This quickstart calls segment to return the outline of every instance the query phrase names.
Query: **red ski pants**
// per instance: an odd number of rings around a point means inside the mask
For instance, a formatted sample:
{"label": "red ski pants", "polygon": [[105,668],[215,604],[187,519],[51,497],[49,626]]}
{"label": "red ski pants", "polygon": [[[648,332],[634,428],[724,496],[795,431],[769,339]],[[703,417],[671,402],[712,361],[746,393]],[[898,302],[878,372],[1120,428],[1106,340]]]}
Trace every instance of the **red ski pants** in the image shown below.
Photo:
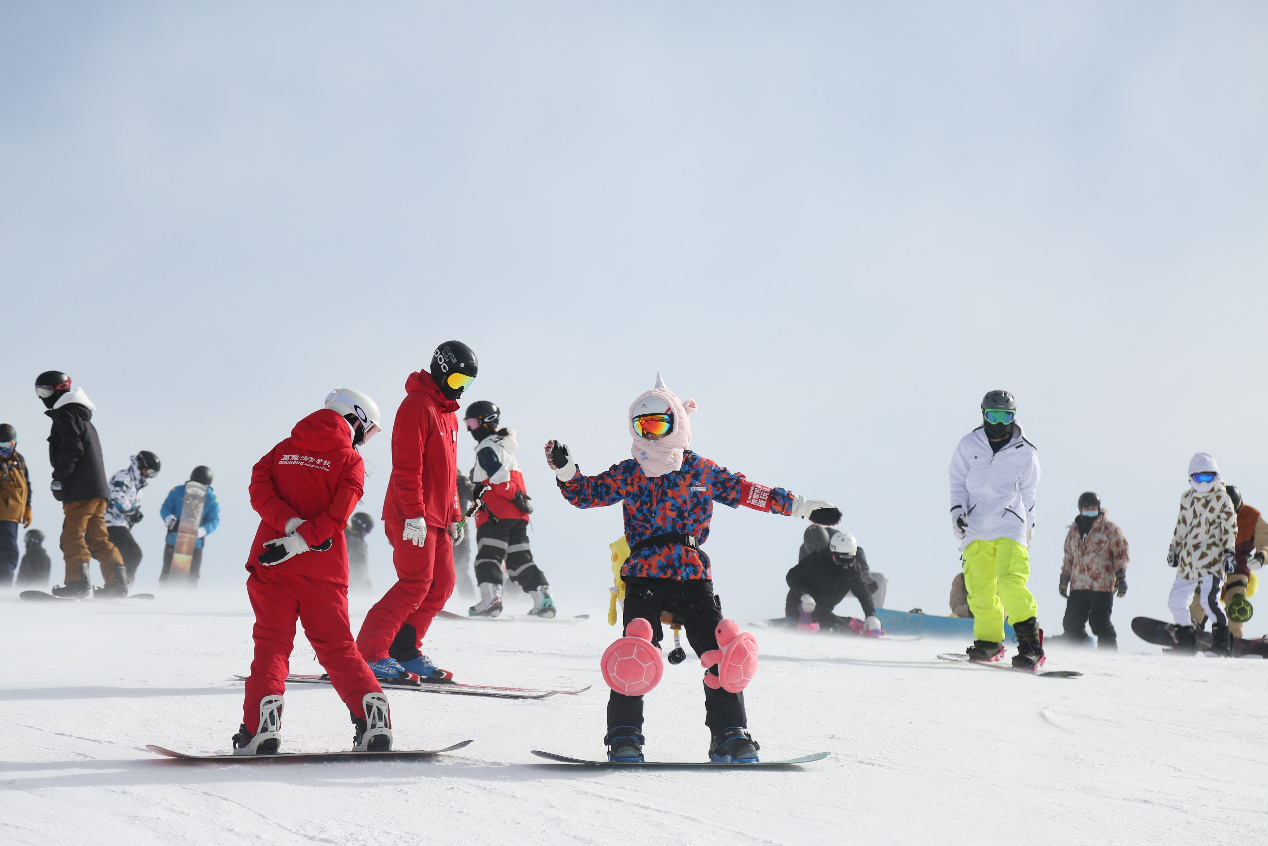
{"label": "red ski pants", "polygon": [[399,579],[368,612],[357,637],[357,646],[368,661],[376,661],[388,657],[391,644],[403,626],[412,626],[416,634],[416,647],[420,647],[432,620],[443,607],[453,592],[455,581],[452,544],[445,527],[428,526],[423,548],[402,540],[404,520],[384,518],[385,531],[393,548],[393,560]]}
{"label": "red ski pants", "polygon": [[310,578],[284,565],[254,568],[247,582],[247,590],[256,618],[253,633],[255,648],[250,675],[246,683],[243,722],[250,731],[256,731],[260,718],[260,700],[266,696],[283,694],[298,621],[302,622],[305,634],[338,694],[355,718],[364,718],[363,698],[365,694],[383,691],[358,650],[351,634],[346,587],[328,580]]}

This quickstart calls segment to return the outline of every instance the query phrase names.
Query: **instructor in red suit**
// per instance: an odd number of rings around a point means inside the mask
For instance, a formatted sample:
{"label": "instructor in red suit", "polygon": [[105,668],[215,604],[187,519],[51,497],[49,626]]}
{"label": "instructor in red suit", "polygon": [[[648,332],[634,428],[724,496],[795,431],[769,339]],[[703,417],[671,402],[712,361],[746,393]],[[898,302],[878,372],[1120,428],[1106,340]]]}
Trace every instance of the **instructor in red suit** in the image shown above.
{"label": "instructor in red suit", "polygon": [[377,678],[398,683],[418,683],[419,677],[450,679],[453,673],[438,668],[420,649],[431,622],[451,595],[455,584],[453,545],[461,541],[465,528],[456,496],[457,401],[478,372],[478,362],[472,350],[460,341],[446,341],[435,350],[429,372],[419,371],[407,377],[406,395],[397,412],[392,431],[392,470],[382,516],[399,579],[367,614],[357,639],[357,646]]}

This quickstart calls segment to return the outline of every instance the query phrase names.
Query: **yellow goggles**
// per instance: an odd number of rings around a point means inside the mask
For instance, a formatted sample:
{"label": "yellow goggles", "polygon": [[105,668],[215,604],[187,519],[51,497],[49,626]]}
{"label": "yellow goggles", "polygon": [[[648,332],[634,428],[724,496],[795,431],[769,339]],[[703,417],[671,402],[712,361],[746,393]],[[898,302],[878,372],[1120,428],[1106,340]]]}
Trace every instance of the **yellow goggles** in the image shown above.
{"label": "yellow goggles", "polygon": [[475,376],[471,376],[455,372],[450,374],[446,379],[447,385],[454,390],[461,390],[466,388],[473,380]]}

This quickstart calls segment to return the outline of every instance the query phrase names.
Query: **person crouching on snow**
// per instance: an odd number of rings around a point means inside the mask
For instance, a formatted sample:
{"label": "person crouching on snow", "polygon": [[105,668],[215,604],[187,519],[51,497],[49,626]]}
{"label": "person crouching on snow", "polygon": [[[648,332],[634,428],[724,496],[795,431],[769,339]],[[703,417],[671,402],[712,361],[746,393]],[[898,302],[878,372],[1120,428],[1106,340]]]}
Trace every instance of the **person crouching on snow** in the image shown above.
{"label": "person crouching on snow", "polygon": [[[580,509],[623,503],[624,533],[632,551],[620,573],[627,589],[623,610],[624,637],[617,644],[640,636],[649,641],[650,660],[660,666],[659,646],[663,611],[682,621],[692,648],[705,662],[724,645],[751,636],[737,632],[734,622],[723,619],[720,600],[713,591],[711,563],[701,547],[708,537],[714,501],[736,508],[741,505],[760,511],[805,518],[825,526],[839,523],[841,511],[828,502],[795,496],[786,489],[760,486],[687,449],[692,435],[688,415],[696,411],[694,400],[681,401],[658,376],[655,388],[640,395],[630,407],[628,418],[634,456],[595,476],[582,475],[568,447],[556,439],[545,444],[546,457],[565,499]],[[705,672],[705,721],[711,732],[710,759],[716,762],[757,763],[758,745],[749,734],[743,696],[724,687],[716,666]],[[609,761],[642,762],[643,695],[623,695],[604,669],[611,691],[607,712],[608,729],[605,739]],[[725,633],[726,643],[720,645],[718,633]]]}

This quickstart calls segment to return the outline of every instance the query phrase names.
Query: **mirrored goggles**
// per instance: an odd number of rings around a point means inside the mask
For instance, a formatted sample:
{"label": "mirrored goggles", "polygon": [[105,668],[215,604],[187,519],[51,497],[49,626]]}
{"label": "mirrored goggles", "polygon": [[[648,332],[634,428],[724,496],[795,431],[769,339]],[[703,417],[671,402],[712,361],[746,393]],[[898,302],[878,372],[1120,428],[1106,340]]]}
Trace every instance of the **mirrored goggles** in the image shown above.
{"label": "mirrored goggles", "polygon": [[1012,410],[1002,409],[991,409],[983,411],[984,420],[988,423],[998,425],[1004,425],[1011,424],[1015,418],[1016,412]]}
{"label": "mirrored goggles", "polygon": [[40,385],[35,387],[35,392],[38,398],[42,399],[46,399],[54,395],[55,391],[55,388],[51,386]]}
{"label": "mirrored goggles", "polygon": [[4,442],[0,442],[0,455],[7,457],[12,454],[16,447],[16,441],[6,441]]}
{"label": "mirrored goggles", "polygon": [[377,423],[371,423],[368,428],[365,429],[364,439],[363,443],[368,443],[375,435],[382,431],[380,427]]}
{"label": "mirrored goggles", "polygon": [[489,415],[483,418],[475,417],[465,418],[465,422],[469,430],[473,431],[485,424],[491,424],[496,421],[497,415]]}
{"label": "mirrored goggles", "polygon": [[475,377],[455,372],[446,377],[446,383],[452,390],[461,390],[467,388]]}
{"label": "mirrored goggles", "polygon": [[142,475],[148,479],[156,477],[158,473],[158,471],[152,468],[146,468],[142,470]]}
{"label": "mirrored goggles", "polygon": [[1199,472],[1191,474],[1191,479],[1195,482],[1203,484],[1212,482],[1216,479],[1217,475],[1215,472]]}
{"label": "mirrored goggles", "polygon": [[654,440],[662,438],[670,434],[673,428],[673,415],[669,413],[644,414],[633,418],[633,427],[639,436],[649,440]]}

